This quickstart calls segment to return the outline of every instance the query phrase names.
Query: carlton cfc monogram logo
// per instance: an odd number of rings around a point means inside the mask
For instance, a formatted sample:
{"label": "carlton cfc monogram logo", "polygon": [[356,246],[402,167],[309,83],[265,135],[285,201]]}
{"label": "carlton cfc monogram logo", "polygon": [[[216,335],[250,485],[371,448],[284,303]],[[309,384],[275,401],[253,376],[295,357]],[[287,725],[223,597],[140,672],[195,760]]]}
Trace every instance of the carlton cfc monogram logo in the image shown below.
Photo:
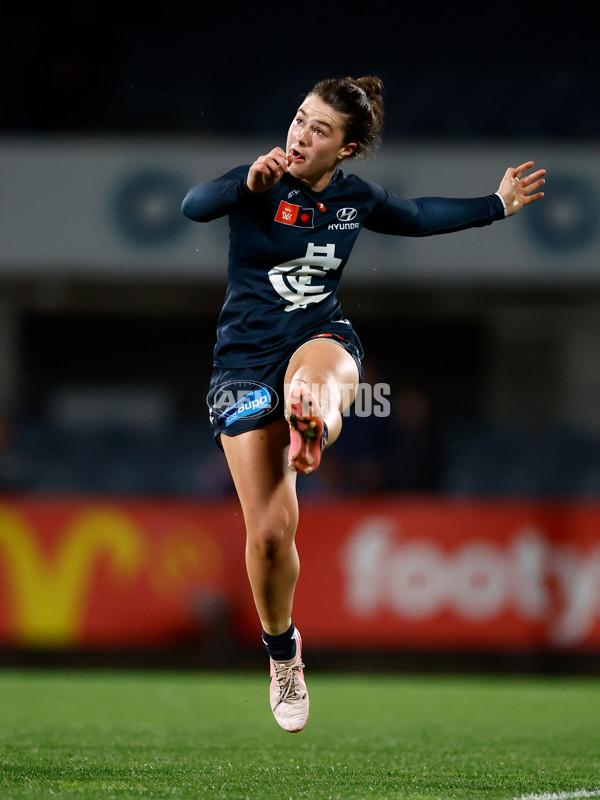
{"label": "carlton cfc monogram logo", "polygon": [[274,220],[283,224],[297,227],[310,228],[314,228],[314,209],[310,208],[303,208],[298,205],[281,200],[276,214]]}
{"label": "carlton cfc monogram logo", "polygon": [[305,256],[275,266],[267,273],[274,289],[289,304],[284,307],[285,312],[290,312],[305,308],[309,305],[322,302],[331,295],[334,288],[331,281],[326,278],[328,272],[338,269],[342,262],[340,258],[335,256],[335,243],[320,245],[310,242],[307,246]]}

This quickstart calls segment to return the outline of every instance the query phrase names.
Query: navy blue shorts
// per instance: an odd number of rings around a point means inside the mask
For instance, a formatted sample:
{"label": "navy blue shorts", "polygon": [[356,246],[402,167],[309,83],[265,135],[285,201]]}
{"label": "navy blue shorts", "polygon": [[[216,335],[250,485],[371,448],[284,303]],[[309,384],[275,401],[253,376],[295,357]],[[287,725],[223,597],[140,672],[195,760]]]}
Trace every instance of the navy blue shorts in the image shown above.
{"label": "navy blue shorts", "polygon": [[359,370],[359,382],[363,377],[362,364],[363,350],[360,340],[349,323],[336,322],[324,326],[322,330],[293,345],[290,350],[289,357],[280,362],[249,367],[231,368],[216,367],[212,374],[208,396],[209,416],[216,442],[221,447],[220,438],[221,434],[232,436],[263,427],[284,416],[285,405],[284,390],[284,379],[289,362],[296,351],[310,340],[322,338],[330,339],[344,348],[353,356]]}

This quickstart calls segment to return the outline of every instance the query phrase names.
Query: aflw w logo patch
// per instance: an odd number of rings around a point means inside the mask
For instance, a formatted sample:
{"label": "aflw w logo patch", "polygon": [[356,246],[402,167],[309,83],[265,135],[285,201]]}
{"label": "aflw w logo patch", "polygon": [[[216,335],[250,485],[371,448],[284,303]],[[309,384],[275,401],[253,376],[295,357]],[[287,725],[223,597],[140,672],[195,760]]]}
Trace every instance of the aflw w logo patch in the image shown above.
{"label": "aflw w logo patch", "polygon": [[275,216],[274,220],[281,223],[297,227],[310,228],[314,228],[314,209],[310,208],[303,208],[299,206],[282,200]]}

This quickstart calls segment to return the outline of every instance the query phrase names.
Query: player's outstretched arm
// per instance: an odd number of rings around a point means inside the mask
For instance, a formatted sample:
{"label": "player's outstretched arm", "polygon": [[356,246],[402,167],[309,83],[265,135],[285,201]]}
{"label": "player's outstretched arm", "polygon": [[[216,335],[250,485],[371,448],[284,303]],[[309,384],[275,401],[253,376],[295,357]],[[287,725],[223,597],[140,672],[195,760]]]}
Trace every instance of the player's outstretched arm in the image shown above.
{"label": "player's outstretched arm", "polygon": [[248,188],[253,192],[258,193],[266,191],[272,188],[282,177],[284,173],[288,172],[289,161],[288,157],[281,147],[277,147],[265,155],[259,156],[249,169],[246,181]]}
{"label": "player's outstretched arm", "polygon": [[524,206],[540,199],[544,196],[543,192],[537,190],[544,185],[546,170],[541,169],[529,174],[524,174],[534,166],[534,161],[528,161],[515,168],[509,166],[500,184],[498,191],[505,203],[507,211],[507,216],[513,215]]}

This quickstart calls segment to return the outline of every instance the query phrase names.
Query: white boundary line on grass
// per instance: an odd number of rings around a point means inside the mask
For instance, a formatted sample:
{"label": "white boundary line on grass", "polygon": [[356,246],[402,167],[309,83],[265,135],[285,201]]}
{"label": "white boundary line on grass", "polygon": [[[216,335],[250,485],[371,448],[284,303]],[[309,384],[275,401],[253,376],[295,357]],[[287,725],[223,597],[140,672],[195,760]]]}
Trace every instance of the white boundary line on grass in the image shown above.
{"label": "white boundary line on grass", "polygon": [[548,793],[523,795],[518,798],[513,798],[513,800],[576,800],[579,798],[593,798],[600,797],[600,790],[596,790],[590,791],[584,789],[576,791],[568,792]]}

